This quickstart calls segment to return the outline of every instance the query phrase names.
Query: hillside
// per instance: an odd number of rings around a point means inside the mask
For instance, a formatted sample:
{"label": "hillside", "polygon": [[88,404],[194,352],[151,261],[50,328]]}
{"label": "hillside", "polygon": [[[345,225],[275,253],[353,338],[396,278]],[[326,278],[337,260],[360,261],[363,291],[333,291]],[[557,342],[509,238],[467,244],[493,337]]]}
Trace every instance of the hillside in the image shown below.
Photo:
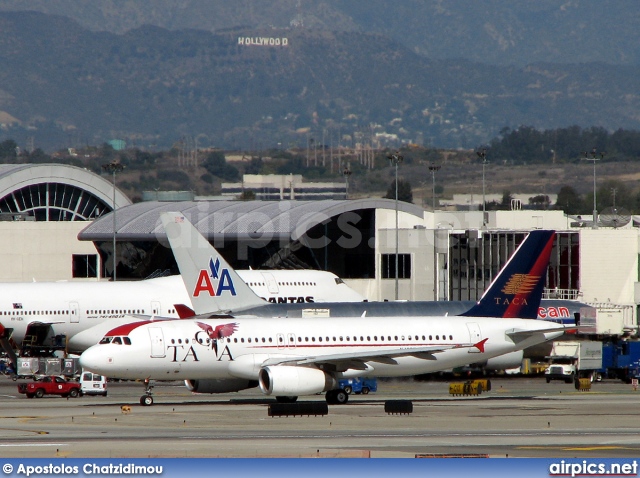
{"label": "hillside", "polygon": [[[567,63],[603,62],[610,64],[640,64],[640,29],[640,11],[635,0],[602,0],[591,2],[576,0],[538,0],[534,2],[514,2],[510,0],[460,0],[444,2],[440,0],[403,0],[399,2],[384,0],[272,0],[268,2],[250,0],[100,0],[28,0],[28,10],[70,17],[89,30],[122,33],[146,24],[173,30],[196,29],[213,32],[231,28],[287,28],[293,25],[312,30],[374,32],[396,41],[412,51],[432,59],[461,59],[493,65],[525,65],[538,62]],[[26,10],[25,0],[0,0],[0,10]]]}
{"label": "hillside", "polygon": [[[526,67],[491,66],[460,60],[431,60],[383,35],[344,30],[332,31],[301,28],[240,28],[213,33],[201,30],[170,30],[146,25],[121,34],[90,31],[70,19],[33,12],[0,12],[0,118],[4,118],[0,139],[15,139],[23,148],[30,144],[47,150],[101,143],[114,138],[126,139],[128,144],[150,149],[169,147],[182,138],[196,139],[201,147],[213,146],[234,149],[283,145],[305,147],[311,142],[353,147],[358,143],[379,145],[412,142],[442,147],[474,148],[499,134],[500,129],[524,124],[543,129],[575,124],[583,126],[598,125],[610,129],[640,129],[640,97],[636,92],[640,66],[592,64],[533,64]],[[263,37],[275,44],[261,45]]]}

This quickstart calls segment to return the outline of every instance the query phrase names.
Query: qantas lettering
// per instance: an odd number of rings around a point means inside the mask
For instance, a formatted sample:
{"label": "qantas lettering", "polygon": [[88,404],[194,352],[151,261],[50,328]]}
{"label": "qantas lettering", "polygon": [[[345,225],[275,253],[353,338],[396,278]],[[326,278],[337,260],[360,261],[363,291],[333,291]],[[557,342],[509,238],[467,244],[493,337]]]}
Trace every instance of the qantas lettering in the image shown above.
{"label": "qantas lettering", "polygon": [[566,307],[550,307],[546,308],[542,307],[539,307],[538,312],[538,316],[543,319],[549,318],[570,317],[571,315],[569,309]]}
{"label": "qantas lettering", "polygon": [[263,298],[264,299],[271,303],[314,303],[315,301],[313,296],[308,296],[304,297],[300,296],[298,297],[271,297],[267,299]]}

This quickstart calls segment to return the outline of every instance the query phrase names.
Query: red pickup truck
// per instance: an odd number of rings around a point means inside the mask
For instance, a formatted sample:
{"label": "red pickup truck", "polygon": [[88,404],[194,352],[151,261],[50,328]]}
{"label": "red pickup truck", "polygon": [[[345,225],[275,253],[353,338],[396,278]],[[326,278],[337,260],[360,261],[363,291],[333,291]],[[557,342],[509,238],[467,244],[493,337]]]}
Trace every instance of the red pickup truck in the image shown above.
{"label": "red pickup truck", "polygon": [[76,382],[71,382],[66,380],[62,377],[56,376],[46,376],[39,381],[27,383],[22,383],[18,385],[18,392],[25,394],[27,398],[42,398],[45,394],[60,395],[63,397],[70,397],[74,398],[79,396],[80,392],[80,384]]}

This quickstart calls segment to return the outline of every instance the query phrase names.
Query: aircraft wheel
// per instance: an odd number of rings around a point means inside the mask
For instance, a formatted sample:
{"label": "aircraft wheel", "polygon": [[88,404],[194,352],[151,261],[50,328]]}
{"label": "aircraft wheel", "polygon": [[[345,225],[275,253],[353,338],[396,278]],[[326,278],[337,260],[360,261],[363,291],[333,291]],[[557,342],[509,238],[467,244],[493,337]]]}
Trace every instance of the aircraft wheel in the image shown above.
{"label": "aircraft wheel", "polygon": [[144,406],[149,406],[153,405],[154,399],[153,401],[153,397],[148,395],[145,395],[140,398],[140,404]]}
{"label": "aircraft wheel", "polygon": [[343,389],[339,389],[335,391],[335,402],[338,404],[345,404],[347,403],[349,399],[349,395]]}
{"label": "aircraft wheel", "polygon": [[325,397],[327,403],[330,404],[336,404],[335,391],[336,390],[330,390],[326,392]]}

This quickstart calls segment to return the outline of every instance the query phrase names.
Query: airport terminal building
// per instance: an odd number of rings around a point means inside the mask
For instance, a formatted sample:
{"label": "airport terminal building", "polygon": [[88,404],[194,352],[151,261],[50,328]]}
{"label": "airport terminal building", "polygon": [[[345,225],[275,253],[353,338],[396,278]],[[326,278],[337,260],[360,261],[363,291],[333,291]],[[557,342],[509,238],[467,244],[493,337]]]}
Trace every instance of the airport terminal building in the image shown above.
{"label": "airport terminal building", "polygon": [[59,165],[7,165],[0,169],[0,228],[4,263],[10,265],[2,270],[2,281],[107,280],[112,277],[115,263],[117,280],[137,280],[156,275],[178,273],[158,216],[165,211],[181,211],[236,268],[272,269],[283,268],[328,270],[343,278],[345,282],[371,300],[477,300],[530,229],[555,229],[557,233],[547,278],[547,296],[594,304],[610,318],[595,334],[637,329],[638,281],[638,230],[630,223],[620,227],[584,227],[559,211],[526,210],[492,211],[483,216],[481,211],[427,211],[415,205],[386,199],[245,201],[227,200],[144,201],[133,205],[108,179],[79,168]]}

